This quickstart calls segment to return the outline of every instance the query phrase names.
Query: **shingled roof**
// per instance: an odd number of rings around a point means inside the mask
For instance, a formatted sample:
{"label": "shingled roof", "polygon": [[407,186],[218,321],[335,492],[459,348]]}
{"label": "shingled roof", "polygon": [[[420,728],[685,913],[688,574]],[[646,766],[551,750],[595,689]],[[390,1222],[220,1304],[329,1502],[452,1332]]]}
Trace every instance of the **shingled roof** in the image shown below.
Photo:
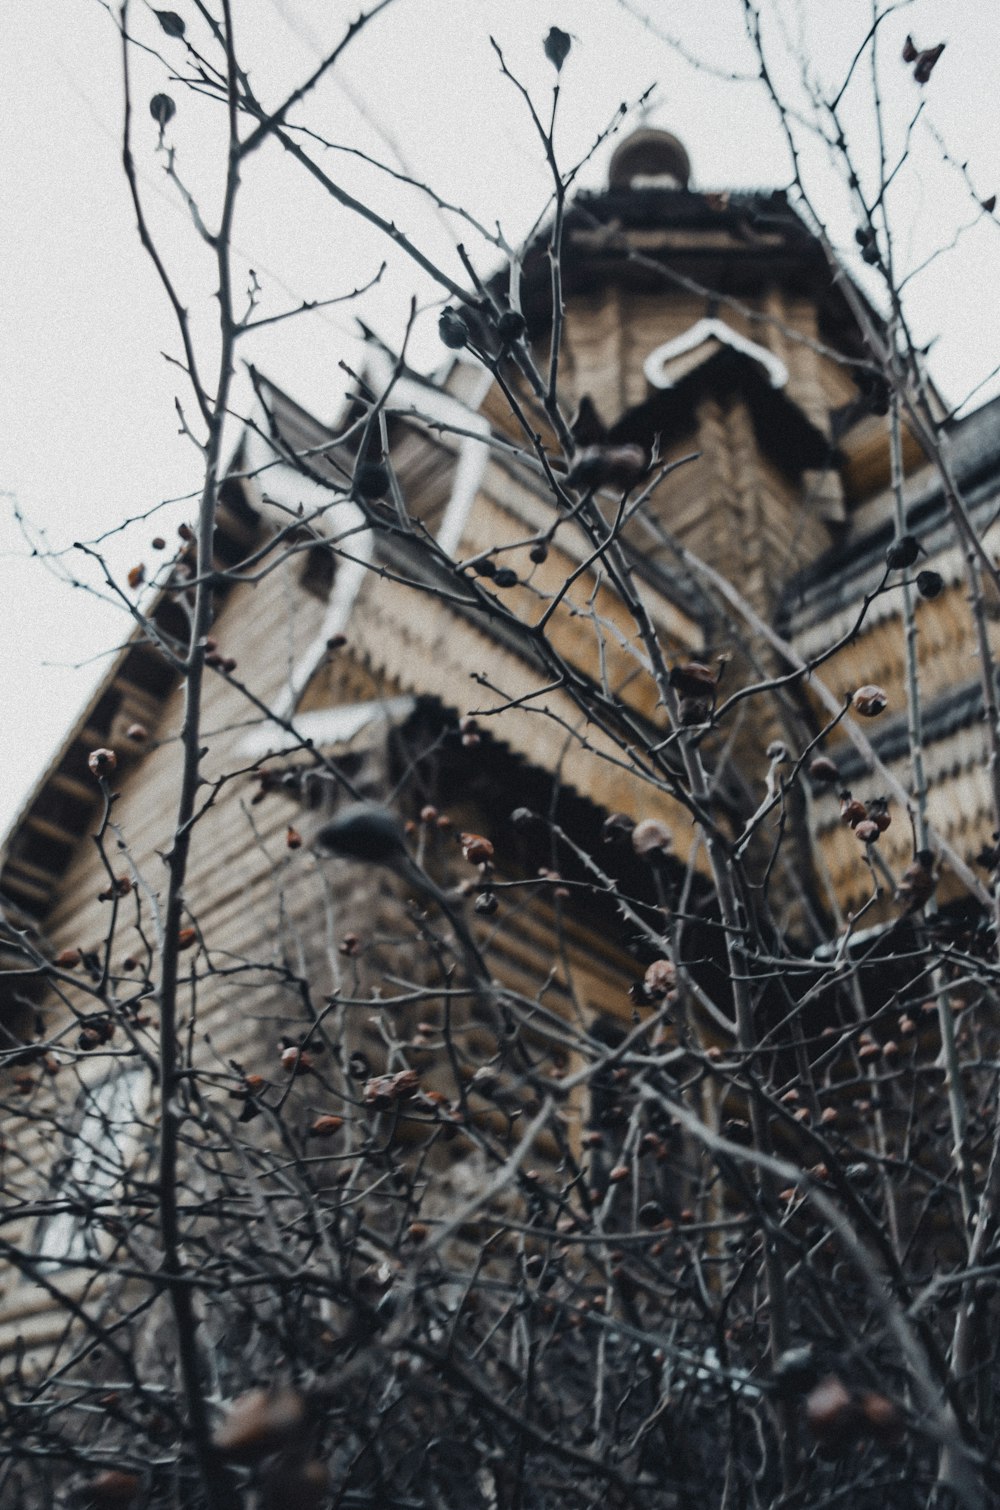
{"label": "shingled roof", "polygon": [[[866,591],[878,582],[885,565],[885,553],[895,534],[895,523],[890,515],[875,528],[858,537],[841,542],[787,585],[780,620],[793,635],[809,628],[845,608],[858,604]],[[991,522],[1000,486],[1000,395],[952,426],[949,433],[949,454],[954,476],[977,528],[982,529]],[[953,541],[946,499],[940,479],[936,477],[907,502],[906,514],[907,529],[919,538],[930,555]]]}

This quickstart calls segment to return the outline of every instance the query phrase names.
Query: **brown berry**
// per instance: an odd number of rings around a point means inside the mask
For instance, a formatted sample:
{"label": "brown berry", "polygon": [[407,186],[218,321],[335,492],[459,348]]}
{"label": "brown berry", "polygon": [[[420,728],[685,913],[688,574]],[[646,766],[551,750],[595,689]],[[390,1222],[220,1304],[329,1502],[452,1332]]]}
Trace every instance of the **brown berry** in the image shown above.
{"label": "brown berry", "polygon": [[808,768],[808,773],[812,781],[818,785],[828,785],[835,784],[839,779],[839,770],[832,760],[824,756],[817,756],[811,762]]}
{"label": "brown berry", "polygon": [[188,927],[180,930],[177,936],[177,946],[179,950],[185,950],[191,948],[197,941],[197,931],[193,928]]}
{"label": "brown berry", "polygon": [[342,1116],[330,1115],[322,1115],[315,1119],[311,1126],[310,1131],[314,1136],[327,1137],[334,1136],[344,1125]]}
{"label": "brown berry", "polygon": [[647,968],[643,982],[644,988],[648,998],[654,1001],[663,1000],[676,991],[676,966],[668,959],[658,959]]}
{"label": "brown berry", "polygon": [[646,819],[636,824],[631,834],[631,840],[634,852],[643,859],[654,860],[665,854],[672,848],[673,842],[671,832],[664,823],[655,819]]}
{"label": "brown berry", "polygon": [[884,689],[876,685],[868,684],[858,689],[854,694],[852,700],[855,710],[864,717],[875,717],[882,713],[888,705],[888,697]]}
{"label": "brown berry", "polygon": [[300,1074],[308,1074],[313,1068],[313,1060],[307,1051],[295,1045],[285,1048],[282,1052],[280,1061],[283,1068],[290,1072],[296,1072]]}
{"label": "brown berry", "polygon": [[859,1433],[862,1419],[860,1410],[841,1379],[834,1375],[829,1375],[818,1383],[807,1397],[805,1404],[806,1420],[817,1441],[830,1448],[843,1449],[850,1445]]}
{"label": "brown berry", "polygon": [[840,809],[842,821],[849,826],[854,827],[859,823],[867,819],[868,815],[867,807],[859,799],[853,798],[849,790],[841,793],[841,804]]}
{"label": "brown berry", "polygon": [[464,857],[470,864],[489,864],[494,856],[494,848],[491,842],[483,836],[472,833],[460,833],[460,843]]}
{"label": "brown berry", "polygon": [[100,748],[91,752],[88,758],[88,766],[92,774],[99,778],[107,776],[115,771],[117,764],[117,757],[113,750],[106,748]]}
{"label": "brown berry", "polygon": [[227,1415],[213,1435],[213,1445],[219,1455],[231,1462],[250,1464],[286,1445],[297,1435],[305,1422],[305,1402],[299,1393],[287,1388],[270,1391],[254,1389],[234,1401]]}
{"label": "brown berry", "polygon": [[684,697],[714,700],[717,690],[717,680],[711,669],[702,663],[690,662],[676,665],[670,670],[668,680]]}
{"label": "brown berry", "polygon": [[72,948],[66,948],[55,957],[54,964],[58,967],[65,969],[73,969],[80,965],[82,961],[82,955],[79,949]]}
{"label": "brown berry", "polygon": [[864,1431],[883,1446],[897,1446],[902,1440],[904,1432],[903,1421],[896,1406],[885,1396],[873,1391],[865,1391],[857,1402],[864,1421]]}

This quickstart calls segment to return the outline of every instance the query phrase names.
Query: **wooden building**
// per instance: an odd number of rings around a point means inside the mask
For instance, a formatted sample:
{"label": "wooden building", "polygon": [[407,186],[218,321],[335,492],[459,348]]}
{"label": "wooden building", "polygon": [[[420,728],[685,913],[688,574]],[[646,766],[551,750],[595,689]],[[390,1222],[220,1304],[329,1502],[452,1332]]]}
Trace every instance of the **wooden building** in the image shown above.
{"label": "wooden building", "polygon": [[[555,501],[542,453],[562,483],[571,458],[517,365],[494,344],[490,363],[463,349],[438,381],[410,372],[372,340],[365,384],[380,408],[393,485],[358,492],[358,437],[365,436],[364,466],[382,449],[367,401],[327,425],[261,378],[259,422],[246,433],[218,506],[216,648],[204,702],[206,812],[196,825],[185,902],[191,928],[192,1050],[224,1086],[237,1071],[280,1082],[280,1040],[300,1030],[304,980],[314,1002],[403,989],[423,930],[403,887],[380,869],[316,859],[297,770],[321,817],[335,810],[344,788],[323,775],[324,759],[348,778],[353,796],[394,802],[411,822],[414,851],[441,879],[501,898],[496,915],[476,918],[495,975],[554,1014],[588,1024],[633,1021],[629,993],[651,952],[588,875],[584,855],[655,906],[657,884],[703,886],[708,868],[692,817],[649,754],[670,732],[646,643],[581,531]],[[719,776],[711,811],[732,838],[765,797],[780,740],[795,759],[861,683],[882,684],[890,706],[877,721],[846,717],[824,746],[857,796],[889,795],[895,821],[880,843],[881,860],[897,879],[913,853],[911,826],[893,793],[911,788],[899,572],[852,632],[865,596],[883,584],[886,549],[896,535],[888,430],[857,317],[817,238],[778,194],[706,194],[690,188],[685,151],[668,135],[643,129],[618,147],[606,191],[580,195],[567,212],[562,267],[565,317],[557,387],[578,448],[643,446],[665,473],[642,507],[618,521],[634,584],[667,664],[724,662],[717,707],[744,687],[841,648],[782,695],[733,701],[706,738]],[[101,1086],[132,1063],[156,1016],[157,911],[176,800],[183,685],[167,652],[184,638],[184,548],[147,603],[151,629],[132,636],[11,830],[0,863],[6,922],[4,996],[9,1116],[3,1179],[8,1202],[29,1201],[38,1161],[59,1160],[78,1183],[105,1178],[71,1149],[73,1127],[100,1142]],[[904,435],[906,527],[919,537],[944,590],[916,607],[929,814],[945,901],[986,888],[974,858],[993,832],[991,776],[963,573],[940,486],[912,437]],[[797,780],[786,798],[800,835],[780,852],[772,905],[813,948],[817,913],[854,913],[872,896],[872,870],[833,793]],[[989,553],[996,553],[1000,400],[951,427],[950,461]],[[22,1263],[4,1273],[0,1343],[56,1352],[66,1324],[47,1287]],[[343,1008],[345,1041],[375,1069],[432,1060],[404,1013],[394,1018],[394,1036]],[[551,268],[544,241],[527,254],[519,296],[531,345],[545,371],[552,315]],[[669,866],[601,846],[610,814],[663,822],[673,838]],[[73,1049],[95,1006],[73,984],[86,978],[124,1006],[116,1034],[83,1057]],[[102,800],[87,760],[98,747],[115,751],[117,799],[95,845]],[[462,830],[484,835],[495,845],[495,881],[479,880],[453,839]],[[82,1252],[79,1226],[37,1230],[44,1254]],[[67,1147],[40,1147],[36,1131],[61,1095]],[[553,847],[549,829],[509,821],[519,806],[554,817],[571,847]],[[46,1051],[58,1074],[19,1050],[43,1010]],[[472,1178],[457,1144],[452,1182],[457,1202]],[[510,406],[513,396],[540,440],[533,452]],[[568,1068],[555,1033],[545,1051],[556,1074]],[[5,1230],[8,1250],[31,1243],[28,1225]],[[129,893],[108,899],[109,870],[129,879]],[[620,506],[621,488],[601,494],[609,523]],[[581,1101],[567,1114],[579,1130],[589,1113]],[[870,920],[891,916],[891,887]],[[81,962],[46,967],[68,948]]]}

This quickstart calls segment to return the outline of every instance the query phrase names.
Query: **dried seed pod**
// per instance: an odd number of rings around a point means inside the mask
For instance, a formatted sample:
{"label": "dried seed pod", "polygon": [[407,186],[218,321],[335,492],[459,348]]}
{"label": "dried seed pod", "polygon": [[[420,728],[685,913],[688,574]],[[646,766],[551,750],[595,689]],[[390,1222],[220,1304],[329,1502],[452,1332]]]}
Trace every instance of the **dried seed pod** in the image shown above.
{"label": "dried seed pod", "polygon": [[59,953],[55,958],[53,962],[57,967],[65,969],[73,969],[80,965],[82,961],[82,955],[79,949],[73,948],[66,948]]}
{"label": "dried seed pod", "polygon": [[280,1058],[281,1065],[287,1072],[296,1072],[301,1075],[310,1073],[314,1067],[312,1058],[308,1051],[296,1045],[292,1045],[283,1049]]}
{"label": "dried seed pod", "polygon": [[643,983],[648,1000],[654,1001],[663,1000],[671,996],[676,990],[676,968],[672,960],[662,958],[652,962],[645,972]]}
{"label": "dried seed pod", "polygon": [[906,868],[897,887],[896,898],[907,913],[919,910],[928,902],[936,886],[936,878],[934,874],[934,856],[932,851],[922,850],[915,855],[913,862]]}
{"label": "dried seed pod", "polygon": [[898,570],[907,568],[915,563],[919,556],[923,552],[923,548],[915,536],[908,534],[903,534],[891,543],[886,552],[886,560],[889,570]]}
{"label": "dried seed pod", "polygon": [[366,1105],[377,1110],[383,1110],[397,1102],[411,1099],[419,1089],[420,1077],[416,1070],[409,1069],[392,1074],[374,1077],[365,1084],[363,1091],[363,1100]]}
{"label": "dried seed pod", "polygon": [[888,697],[884,689],[874,684],[866,684],[855,692],[852,699],[853,706],[858,713],[865,717],[876,717],[884,711],[888,703]]}
{"label": "dried seed pod", "polygon": [[875,822],[881,832],[885,832],[891,824],[891,816],[888,810],[888,799],[884,797],[878,797],[870,800],[867,805],[869,818]]}
{"label": "dried seed pod", "polygon": [[697,698],[715,697],[717,689],[717,680],[711,669],[704,664],[692,661],[678,664],[671,668],[668,678],[670,685],[676,688],[682,696]]}
{"label": "dried seed pod", "polygon": [[464,832],[459,835],[460,845],[465,859],[472,865],[488,864],[494,859],[494,847],[490,841],[483,836],[477,834]]}
{"label": "dried seed pod", "polygon": [[854,798],[850,792],[846,790],[841,793],[840,802],[840,808],[842,821],[849,826],[854,827],[859,823],[867,819],[868,813],[866,805],[858,799]]}
{"label": "dried seed pod", "polygon": [[227,1094],[231,1099],[245,1100],[263,1090],[266,1083],[263,1076],[256,1074],[249,1074],[241,1077],[238,1085],[230,1089]]}
{"label": "dried seed pod", "polygon": [[497,332],[504,344],[509,345],[521,339],[526,330],[526,322],[524,317],[519,311],[509,310],[502,313],[497,320]]}
{"label": "dried seed pod", "polygon": [[865,818],[854,825],[854,831],[859,841],[867,845],[877,842],[882,831],[879,826],[873,819]]}
{"label": "dried seed pod", "polygon": [[913,76],[916,82],[922,85],[928,82],[934,68],[945,48],[945,43],[942,42],[935,47],[921,51],[916,59]]}
{"label": "dried seed pod", "polygon": [[197,941],[197,931],[193,928],[188,927],[180,930],[177,936],[177,945],[178,949],[183,951],[192,947]]}
{"label": "dried seed pod", "polygon": [[117,764],[117,757],[114,751],[108,748],[98,748],[91,752],[88,758],[88,767],[92,774],[99,778],[108,776],[115,771]]}
{"label": "dried seed pod", "polygon": [[343,1118],[332,1114],[318,1116],[311,1125],[310,1130],[312,1135],[320,1137],[332,1137],[344,1126]]}
{"label": "dried seed pod", "polygon": [[220,1456],[229,1461],[244,1464],[252,1464],[295,1439],[306,1422],[305,1400],[297,1391],[285,1388],[273,1390],[254,1389],[237,1398],[213,1435],[213,1446]]}
{"label": "dried seed pod", "polygon": [[569,34],[556,26],[552,26],[544,39],[543,46],[545,54],[558,73],[561,69],[571,49],[571,38]]}
{"label": "dried seed pod", "polygon": [[169,36],[175,38],[183,38],[185,31],[185,24],[182,18],[173,11],[161,10],[156,10],[155,13],[162,29]]}
{"label": "dried seed pod", "polygon": [[811,762],[808,768],[809,777],[816,785],[831,785],[839,781],[839,770],[832,760],[824,756],[817,756]]}
{"label": "dried seed pod", "polygon": [[863,1419],[857,1404],[840,1378],[834,1374],[823,1378],[810,1392],[805,1403],[806,1420],[817,1441],[827,1448],[844,1451],[857,1437]]}
{"label": "dried seed pod", "polygon": [[469,328],[464,318],[450,306],[446,306],[439,317],[438,328],[441,341],[449,348],[455,350],[460,350],[468,344],[470,333]]}
{"label": "dried seed pod", "polygon": [[607,485],[626,490],[636,485],[648,469],[648,459],[643,447],[633,444],[618,446],[594,445],[585,447],[577,453],[566,481],[569,486],[579,489],[591,489]]}
{"label": "dried seed pod", "polygon": [[863,1429],[876,1441],[886,1447],[898,1446],[902,1441],[904,1433],[904,1422],[896,1406],[885,1395],[872,1391],[866,1391],[859,1397],[858,1406],[865,1425]]}
{"label": "dried seed pod", "polygon": [[673,845],[672,834],[664,823],[656,819],[645,819],[636,824],[631,833],[632,850],[640,857],[652,862],[669,852]]}
{"label": "dried seed pod", "polygon": [[292,825],[288,825],[286,831],[286,847],[292,851],[297,850],[302,847],[303,842],[301,833]]}
{"label": "dried seed pod", "polygon": [[162,129],[168,124],[176,112],[176,107],[172,98],[164,93],[158,93],[151,98],[149,108],[152,116]]}

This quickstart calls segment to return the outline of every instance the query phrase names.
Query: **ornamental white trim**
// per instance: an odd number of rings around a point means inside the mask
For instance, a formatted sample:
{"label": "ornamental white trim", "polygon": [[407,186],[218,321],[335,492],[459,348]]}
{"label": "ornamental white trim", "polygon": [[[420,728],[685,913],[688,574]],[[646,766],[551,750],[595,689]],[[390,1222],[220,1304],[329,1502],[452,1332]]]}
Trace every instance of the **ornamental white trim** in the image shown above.
{"label": "ornamental white trim", "polygon": [[240,744],[240,753],[256,760],[300,748],[305,740],[317,749],[348,742],[375,721],[402,722],[416,707],[416,699],[410,695],[370,700],[314,710],[295,716],[295,733],[276,726],[262,726],[247,731]]}
{"label": "ornamental white trim", "polygon": [[644,364],[644,374],[652,387],[663,390],[674,386],[674,379],[667,371],[668,364],[675,359],[695,350],[701,345],[713,339],[737,351],[755,361],[765,369],[772,387],[783,388],[789,380],[788,368],[773,352],[741,335],[717,317],[704,317],[679,336],[659,346],[648,355]]}

